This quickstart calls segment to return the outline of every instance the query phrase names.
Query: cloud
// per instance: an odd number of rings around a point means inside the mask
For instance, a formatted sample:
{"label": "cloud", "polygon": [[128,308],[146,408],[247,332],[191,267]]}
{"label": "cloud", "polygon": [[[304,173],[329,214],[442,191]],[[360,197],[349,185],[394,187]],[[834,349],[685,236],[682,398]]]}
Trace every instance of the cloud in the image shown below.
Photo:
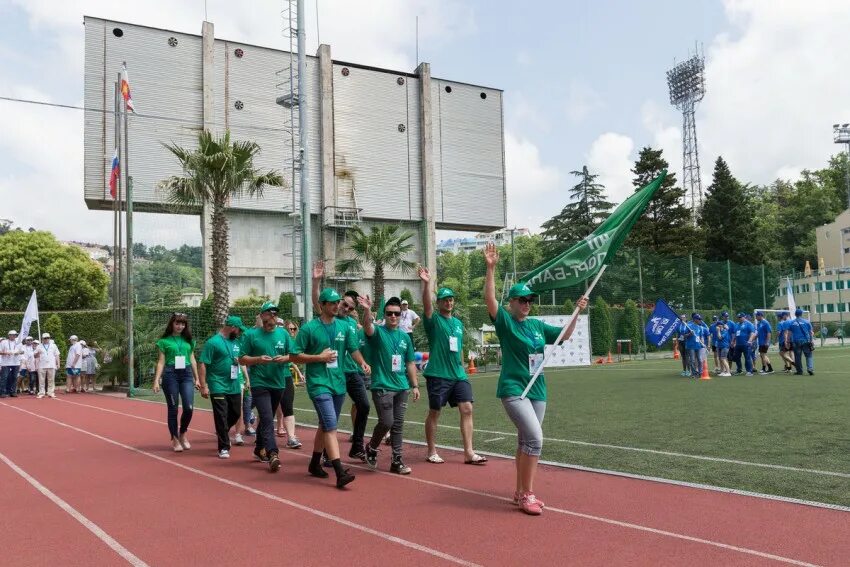
{"label": "cloud", "polygon": [[566,115],[570,122],[576,123],[583,120],[595,111],[604,107],[604,102],[599,93],[588,84],[582,81],[572,81],[569,86],[566,105]]}
{"label": "cloud", "polygon": [[605,186],[608,198],[611,202],[620,203],[634,192],[631,169],[634,164],[633,158],[634,142],[630,137],[617,133],[609,132],[601,135],[593,142],[586,156],[588,169],[591,173],[599,174],[599,182]]}
{"label": "cloud", "polygon": [[[682,159],[682,147],[681,116],[674,107],[662,107],[653,101],[646,101],[641,107],[641,117],[643,125],[649,134],[651,140],[649,144],[655,149],[663,149],[663,155],[669,165],[669,171],[677,173],[677,180],[681,183]],[[704,157],[701,162],[701,175],[705,187],[706,164]],[[697,116],[697,128],[699,137],[699,120]]]}
{"label": "cloud", "polygon": [[541,158],[539,149],[533,142],[510,131],[505,132],[506,179],[508,207],[508,222],[510,226],[526,227],[535,232],[540,224],[558,212],[566,201],[566,194],[561,194],[558,190],[561,179],[561,173],[556,167],[544,164]]}

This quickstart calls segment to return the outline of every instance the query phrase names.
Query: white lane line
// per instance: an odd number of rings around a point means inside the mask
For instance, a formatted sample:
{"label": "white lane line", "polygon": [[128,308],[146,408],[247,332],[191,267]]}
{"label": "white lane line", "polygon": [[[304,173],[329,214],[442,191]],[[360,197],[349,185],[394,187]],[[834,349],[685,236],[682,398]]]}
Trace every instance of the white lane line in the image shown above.
{"label": "white lane line", "polygon": [[[796,472],[844,478],[850,478],[850,473],[805,468],[740,460],[651,449],[566,439],[543,437],[544,441],[563,443],[584,446],[645,453],[661,455],[665,456],[731,464]],[[517,433],[482,429],[475,428],[475,432],[496,435],[516,437]],[[437,427],[446,429],[459,430],[460,428],[456,426],[437,424]],[[311,413],[316,413],[314,409],[295,407],[296,411]],[[424,422],[404,420],[405,424],[425,426]],[[370,420],[378,420],[374,416],[368,416]],[[350,419],[350,416],[341,414],[341,418],[344,417]]]}
{"label": "white lane line", "polygon": [[485,443],[489,443],[499,441],[505,439],[505,437],[498,437],[490,439],[489,439],[482,441]]}
{"label": "white lane line", "polygon": [[[100,440],[105,442],[218,482],[291,507],[296,509],[368,534],[430,555],[456,564],[471,567],[479,567],[477,564],[435,549],[382,532],[340,517],[239,483],[162,457],[99,435],[60,421],[11,405],[4,403],[5,406]],[[136,565],[145,566],[144,562]]]}
{"label": "white lane line", "polygon": [[[560,508],[547,507],[546,510],[566,515],[654,534],[702,544],[798,566],[809,567],[820,567],[815,564],[751,549],[715,541],[613,519]],[[412,481],[444,489],[452,490],[506,502],[512,502],[511,498],[501,496],[489,493],[441,483],[412,476],[401,476],[383,471],[372,471],[365,466],[350,462],[347,466],[384,475],[402,481]],[[123,412],[119,412],[75,402],[66,402],[98,409],[127,417],[160,424],[159,421]],[[157,456],[151,455],[155,458],[186,468],[190,468]],[[292,456],[298,456],[307,459],[311,457],[307,454],[292,452]],[[207,432],[194,430],[207,435],[214,435]],[[132,451],[143,452],[128,446]],[[99,436],[83,431],[89,435]],[[43,419],[53,420],[45,417]]]}
{"label": "white lane line", "polygon": [[23,478],[42,494],[81,524],[131,565],[135,567],[149,567],[146,563],[123,546],[96,524],[81,513],[13,462],[4,454],[0,452],[0,459],[16,473]]}

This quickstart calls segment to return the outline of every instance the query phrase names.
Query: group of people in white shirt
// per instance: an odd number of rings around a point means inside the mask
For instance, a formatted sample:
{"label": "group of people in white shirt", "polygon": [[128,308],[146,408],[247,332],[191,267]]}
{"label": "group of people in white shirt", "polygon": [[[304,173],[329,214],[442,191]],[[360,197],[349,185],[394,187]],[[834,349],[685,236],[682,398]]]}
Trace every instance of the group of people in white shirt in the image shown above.
{"label": "group of people in white shirt", "polygon": [[[9,330],[6,339],[0,340],[0,398],[17,397],[19,393],[34,395],[40,398],[48,397],[55,398],[56,372],[61,366],[59,350],[49,333],[43,333],[39,342],[29,335],[21,341],[16,330]],[[65,392],[70,393],[94,391],[97,370],[96,349],[88,346],[85,341],[80,341],[75,334],[69,337],[69,346],[65,364],[66,382]]]}

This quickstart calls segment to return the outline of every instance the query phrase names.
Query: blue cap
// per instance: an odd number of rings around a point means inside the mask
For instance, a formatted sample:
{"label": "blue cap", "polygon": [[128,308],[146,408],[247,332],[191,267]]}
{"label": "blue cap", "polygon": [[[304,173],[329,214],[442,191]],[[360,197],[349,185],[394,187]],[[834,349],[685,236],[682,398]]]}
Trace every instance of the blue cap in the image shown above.
{"label": "blue cap", "polygon": [[697,313],[694,313],[692,316],[693,319],[696,320],[702,320],[701,314]]}
{"label": "blue cap", "polygon": [[798,317],[803,315],[803,311],[801,308],[797,308],[795,311],[795,316],[799,316]]}
{"label": "blue cap", "polygon": [[730,314],[726,311],[724,311],[721,313],[721,317],[728,317],[729,315]]}
{"label": "blue cap", "polygon": [[759,310],[755,312],[755,316],[759,316],[763,317],[764,316],[762,311]]}
{"label": "blue cap", "polygon": [[746,313],[744,312],[738,312],[737,317],[739,318],[746,317]]}

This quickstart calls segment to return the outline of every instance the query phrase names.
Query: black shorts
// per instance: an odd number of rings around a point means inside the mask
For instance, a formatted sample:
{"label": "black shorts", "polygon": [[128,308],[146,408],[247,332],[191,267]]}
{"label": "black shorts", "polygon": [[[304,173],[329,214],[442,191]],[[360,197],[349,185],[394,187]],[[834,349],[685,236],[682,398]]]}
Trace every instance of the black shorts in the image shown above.
{"label": "black shorts", "polygon": [[768,352],[769,346],[770,345],[759,345],[758,350],[758,352],[763,354]]}
{"label": "black shorts", "polygon": [[783,342],[779,342],[778,344],[778,348],[779,352],[790,352],[794,349],[790,348],[786,348],[785,343]]}
{"label": "black shorts", "polygon": [[711,351],[714,352],[718,351],[717,350],[717,347],[714,345],[711,346]]}
{"label": "black shorts", "polygon": [[448,403],[451,407],[455,407],[462,402],[473,402],[472,388],[468,380],[453,380],[435,377],[425,376],[429,400],[429,409],[439,411]]}

